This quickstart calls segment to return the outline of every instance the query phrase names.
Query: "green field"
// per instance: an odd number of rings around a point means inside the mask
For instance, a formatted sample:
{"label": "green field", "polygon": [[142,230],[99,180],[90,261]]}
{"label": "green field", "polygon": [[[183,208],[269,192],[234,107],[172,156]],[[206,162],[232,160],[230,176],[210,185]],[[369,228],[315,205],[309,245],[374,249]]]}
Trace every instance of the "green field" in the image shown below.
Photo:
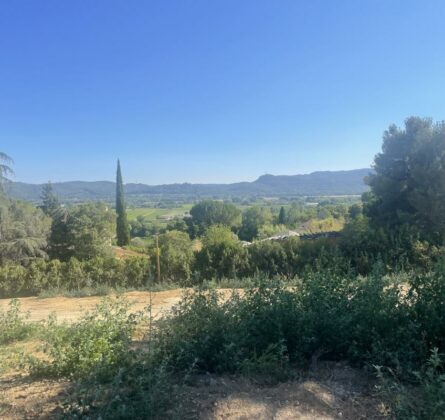
{"label": "green field", "polygon": [[181,217],[191,209],[192,204],[186,204],[177,207],[169,208],[128,208],[127,213],[129,221],[136,219],[138,216],[142,216],[154,222],[165,223],[169,221],[169,218]]}

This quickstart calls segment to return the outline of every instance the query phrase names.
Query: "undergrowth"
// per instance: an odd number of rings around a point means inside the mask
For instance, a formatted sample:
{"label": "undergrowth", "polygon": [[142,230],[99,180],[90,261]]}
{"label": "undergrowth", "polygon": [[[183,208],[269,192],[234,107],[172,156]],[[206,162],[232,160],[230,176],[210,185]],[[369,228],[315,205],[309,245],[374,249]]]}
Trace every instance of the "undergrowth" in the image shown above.
{"label": "undergrowth", "polygon": [[29,314],[21,312],[20,304],[17,299],[10,300],[10,302],[7,310],[3,311],[0,308],[0,345],[8,344],[15,341],[20,341],[28,338],[38,330],[40,326],[28,322]]}
{"label": "undergrowth", "polygon": [[[212,372],[244,375],[270,383],[288,379],[295,368],[307,368],[319,359],[346,360],[351,364],[368,370],[378,366],[382,387],[388,399],[392,414],[397,418],[440,419],[445,399],[443,360],[441,354],[445,349],[445,270],[439,265],[436,270],[426,274],[407,274],[390,277],[382,275],[378,268],[368,277],[347,276],[327,271],[308,274],[291,285],[280,281],[259,281],[245,290],[222,293],[212,288],[187,290],[178,305],[160,320],[154,321],[149,311],[140,315],[131,315],[125,302],[107,299],[93,312],[71,326],[48,323],[47,344],[48,361],[30,363],[30,371],[37,375],[67,377],[77,380],[72,400],[67,409],[67,415],[94,418],[162,418],[175,403],[174,395],[190,375]],[[147,333],[143,341],[133,342],[136,324],[142,321]]]}

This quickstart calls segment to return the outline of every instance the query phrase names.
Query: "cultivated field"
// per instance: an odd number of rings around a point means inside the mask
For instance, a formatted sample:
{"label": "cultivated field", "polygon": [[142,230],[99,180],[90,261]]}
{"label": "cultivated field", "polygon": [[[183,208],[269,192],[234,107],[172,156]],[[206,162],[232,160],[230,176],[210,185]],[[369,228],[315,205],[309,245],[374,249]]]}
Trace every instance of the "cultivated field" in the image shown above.
{"label": "cultivated field", "polygon": [[127,210],[128,220],[135,220],[138,216],[142,216],[150,220],[160,222],[166,221],[171,218],[180,217],[189,212],[193,204],[185,204],[179,207],[165,208],[150,208],[146,207],[134,208],[130,208]]}

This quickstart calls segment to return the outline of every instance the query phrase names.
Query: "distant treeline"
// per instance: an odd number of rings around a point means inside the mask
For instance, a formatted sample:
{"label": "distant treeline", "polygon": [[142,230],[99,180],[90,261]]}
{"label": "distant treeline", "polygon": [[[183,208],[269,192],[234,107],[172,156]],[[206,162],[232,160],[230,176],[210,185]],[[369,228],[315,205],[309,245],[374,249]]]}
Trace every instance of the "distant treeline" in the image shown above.
{"label": "distant treeline", "polygon": [[[141,184],[126,184],[125,191],[128,200],[131,204],[143,202],[148,200],[157,201],[168,198],[189,202],[207,198],[213,198],[254,197],[305,196],[358,195],[369,190],[363,179],[373,170],[367,168],[347,171],[317,172],[305,175],[283,176],[264,175],[253,182],[243,182],[231,184],[191,184],[187,183],[153,186]],[[62,202],[73,202],[100,201],[113,202],[116,187],[114,182],[102,181],[91,182],[73,181],[71,182],[53,183],[54,190]],[[33,202],[39,202],[43,185],[12,182],[7,187],[8,194],[12,197]]]}

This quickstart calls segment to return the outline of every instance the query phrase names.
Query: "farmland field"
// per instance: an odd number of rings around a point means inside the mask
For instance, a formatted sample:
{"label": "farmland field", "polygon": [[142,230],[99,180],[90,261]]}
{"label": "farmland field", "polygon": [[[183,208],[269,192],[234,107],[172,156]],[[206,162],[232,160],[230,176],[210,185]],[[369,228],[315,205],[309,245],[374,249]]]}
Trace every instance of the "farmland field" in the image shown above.
{"label": "farmland field", "polygon": [[191,208],[193,204],[184,204],[178,207],[164,208],[151,208],[145,207],[135,208],[131,208],[127,209],[128,217],[130,220],[134,219],[139,216],[143,216],[148,218],[157,219],[165,217],[175,217],[180,216],[188,212]]}
{"label": "farmland field", "polygon": [[142,216],[153,221],[164,222],[170,218],[181,217],[185,214],[188,213],[192,206],[192,204],[184,204],[178,207],[166,208],[156,208],[144,207],[128,208],[127,212],[129,221],[136,219],[138,216]]}

